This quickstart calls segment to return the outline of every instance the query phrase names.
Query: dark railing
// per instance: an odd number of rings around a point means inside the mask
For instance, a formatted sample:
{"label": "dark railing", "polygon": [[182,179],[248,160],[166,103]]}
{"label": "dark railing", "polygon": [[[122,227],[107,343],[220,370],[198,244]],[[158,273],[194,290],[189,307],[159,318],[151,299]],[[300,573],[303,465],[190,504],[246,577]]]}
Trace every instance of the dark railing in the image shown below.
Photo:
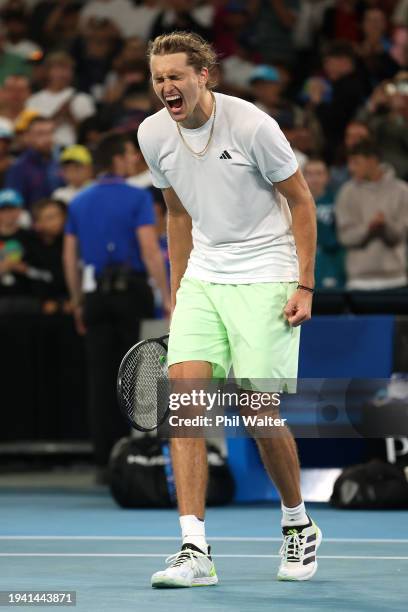
{"label": "dark railing", "polygon": [[[53,452],[67,452],[66,444],[78,444],[81,450],[84,442],[89,446],[89,431],[87,413],[87,381],[84,339],[77,335],[71,316],[62,314],[46,315],[35,312],[27,313],[27,309],[21,308],[11,314],[1,307],[0,312],[0,403],[2,411],[2,426],[0,430],[0,455],[12,453],[17,443],[19,452],[35,443],[37,453],[50,448],[49,443],[55,444]],[[408,291],[397,290],[384,292],[318,292],[314,299],[313,315],[370,314],[408,314]],[[395,341],[394,366],[403,371],[408,365],[408,323],[405,317],[400,316]]]}
{"label": "dark railing", "polygon": [[71,316],[60,314],[48,316],[41,314],[1,314],[0,319],[0,377],[1,383],[0,400],[2,411],[2,426],[0,430],[0,442],[51,440],[55,441],[78,440],[88,440],[89,436],[86,411],[87,391],[86,363],[83,339],[76,334]]}

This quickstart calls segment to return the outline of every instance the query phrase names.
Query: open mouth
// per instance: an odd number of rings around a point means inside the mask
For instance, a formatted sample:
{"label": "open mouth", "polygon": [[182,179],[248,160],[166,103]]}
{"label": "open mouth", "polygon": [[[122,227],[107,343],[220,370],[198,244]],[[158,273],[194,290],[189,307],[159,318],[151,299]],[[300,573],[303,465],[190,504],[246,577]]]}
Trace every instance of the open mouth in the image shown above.
{"label": "open mouth", "polygon": [[180,95],[176,94],[176,95],[169,96],[165,98],[167,105],[173,110],[175,110],[180,109],[183,103],[182,97]]}

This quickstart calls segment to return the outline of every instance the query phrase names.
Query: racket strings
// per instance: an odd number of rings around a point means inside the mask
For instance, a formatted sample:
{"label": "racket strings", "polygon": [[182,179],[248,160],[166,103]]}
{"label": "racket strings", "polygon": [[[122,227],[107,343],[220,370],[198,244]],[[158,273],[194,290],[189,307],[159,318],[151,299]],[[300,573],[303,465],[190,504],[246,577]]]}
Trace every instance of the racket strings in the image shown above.
{"label": "racket strings", "polygon": [[168,408],[169,386],[166,361],[166,348],[157,342],[151,341],[136,347],[129,354],[126,362],[123,367],[121,384],[122,400],[129,417],[134,423],[147,430],[155,429],[164,419]]}

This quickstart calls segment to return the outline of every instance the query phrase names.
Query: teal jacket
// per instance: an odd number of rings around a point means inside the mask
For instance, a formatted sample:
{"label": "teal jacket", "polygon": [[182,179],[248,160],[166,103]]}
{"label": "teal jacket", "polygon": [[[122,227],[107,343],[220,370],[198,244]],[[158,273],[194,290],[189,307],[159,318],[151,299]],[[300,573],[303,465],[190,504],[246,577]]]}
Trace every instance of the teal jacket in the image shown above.
{"label": "teal jacket", "polygon": [[329,188],[323,195],[316,199],[317,221],[317,243],[316,266],[316,289],[340,289],[344,287],[345,281],[344,250],[338,241],[336,231],[334,208],[335,195]]}

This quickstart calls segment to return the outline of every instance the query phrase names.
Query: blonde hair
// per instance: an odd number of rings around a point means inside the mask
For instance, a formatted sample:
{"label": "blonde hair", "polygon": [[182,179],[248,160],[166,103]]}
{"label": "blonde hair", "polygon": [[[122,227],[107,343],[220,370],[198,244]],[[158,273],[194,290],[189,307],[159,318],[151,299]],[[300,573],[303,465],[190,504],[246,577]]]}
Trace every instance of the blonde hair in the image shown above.
{"label": "blonde hair", "polygon": [[199,35],[195,33],[184,31],[176,31],[169,34],[160,35],[153,40],[149,42],[147,55],[149,63],[153,55],[166,55],[178,53],[186,53],[187,57],[187,64],[193,67],[198,74],[204,68],[208,68],[209,76],[206,86],[209,90],[217,85],[217,79],[215,75],[215,69],[217,65],[217,55],[212,45]]}

